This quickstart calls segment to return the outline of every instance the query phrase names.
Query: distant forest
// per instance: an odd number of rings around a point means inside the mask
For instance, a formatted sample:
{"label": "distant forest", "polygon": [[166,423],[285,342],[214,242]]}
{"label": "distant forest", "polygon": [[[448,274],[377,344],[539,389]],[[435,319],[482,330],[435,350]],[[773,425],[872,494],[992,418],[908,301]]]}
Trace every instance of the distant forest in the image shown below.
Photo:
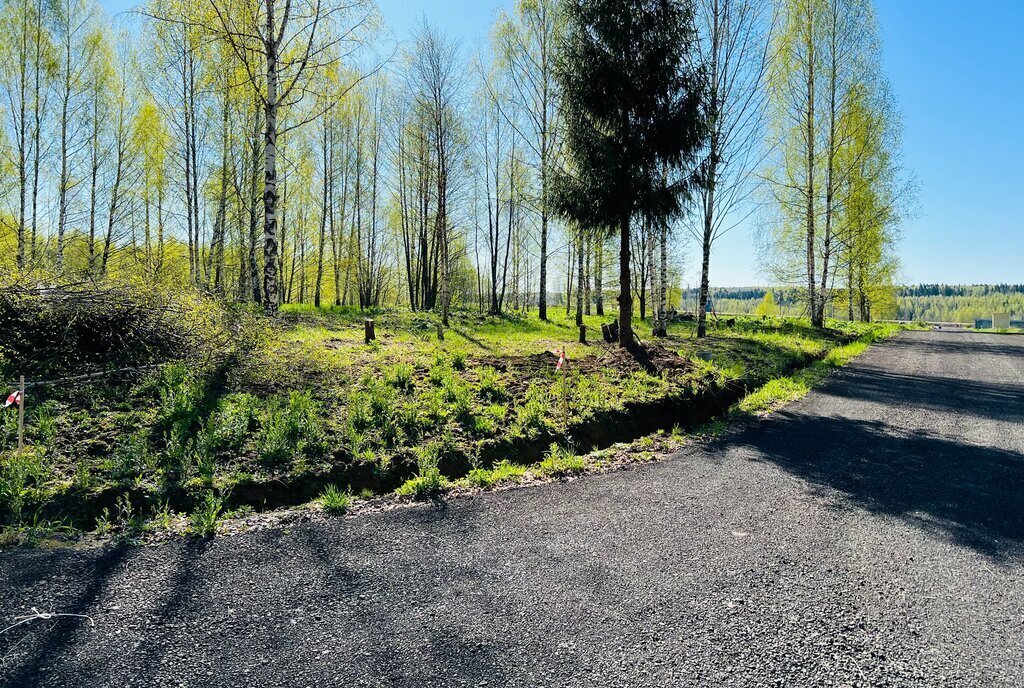
{"label": "distant forest", "polygon": [[[896,288],[895,313],[887,313],[880,317],[900,320],[956,322],[971,323],[977,318],[990,318],[993,312],[1009,312],[1016,318],[1024,318],[1024,284],[970,285],[920,284]],[[712,292],[715,311],[721,313],[755,313],[764,301],[767,288],[763,287],[714,288]],[[773,303],[779,315],[800,315],[805,302],[798,289],[789,288],[772,288]],[[844,301],[841,294],[831,304],[834,317],[843,317]],[[696,299],[692,291],[688,296],[691,304]]]}

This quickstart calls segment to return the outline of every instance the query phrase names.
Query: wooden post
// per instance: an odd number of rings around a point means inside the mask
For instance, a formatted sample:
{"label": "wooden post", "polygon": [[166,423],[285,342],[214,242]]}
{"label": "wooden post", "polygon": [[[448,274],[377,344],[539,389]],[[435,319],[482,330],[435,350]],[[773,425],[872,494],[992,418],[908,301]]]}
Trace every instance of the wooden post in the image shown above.
{"label": "wooden post", "polygon": [[579,343],[585,345],[587,344],[586,335],[586,325],[579,325]]}
{"label": "wooden post", "polygon": [[25,376],[21,374],[20,379],[19,419],[19,428],[18,451],[19,454],[23,453],[24,449],[24,430],[25,402]]}
{"label": "wooden post", "polygon": [[364,319],[364,327],[365,343],[370,344],[375,338],[375,325],[374,320],[370,319]]}
{"label": "wooden post", "polygon": [[567,387],[568,383],[568,366],[567,347],[563,343],[562,351],[562,355],[565,359],[562,367],[563,379],[562,391],[563,401],[563,411],[565,427],[567,431],[569,427],[569,414],[568,391]]}
{"label": "wooden post", "polygon": [[437,325],[437,334],[439,342],[444,340],[444,329],[443,324],[439,322]]}

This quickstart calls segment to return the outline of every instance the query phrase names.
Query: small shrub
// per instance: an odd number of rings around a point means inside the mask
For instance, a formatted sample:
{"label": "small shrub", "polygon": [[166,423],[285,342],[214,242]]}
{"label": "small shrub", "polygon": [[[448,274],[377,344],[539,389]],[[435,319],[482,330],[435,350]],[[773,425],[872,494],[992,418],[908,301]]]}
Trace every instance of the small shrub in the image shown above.
{"label": "small shrub", "polygon": [[203,537],[210,536],[216,533],[217,528],[223,508],[223,500],[210,492],[206,492],[194,511],[189,517],[188,531],[195,535]]}
{"label": "small shrub", "polygon": [[23,513],[35,487],[39,485],[46,473],[46,468],[44,460],[45,450],[37,447],[29,447],[22,453],[10,452],[0,455],[0,516],[7,514],[11,522],[16,524],[22,521]]}
{"label": "small shrub", "polygon": [[451,364],[454,369],[460,371],[465,370],[466,364],[466,354],[461,351],[456,351],[451,353]]}
{"label": "small shrub", "polygon": [[337,514],[344,513],[349,508],[351,501],[351,497],[348,493],[344,492],[335,485],[329,484],[324,489],[319,498],[320,505],[325,512]]}

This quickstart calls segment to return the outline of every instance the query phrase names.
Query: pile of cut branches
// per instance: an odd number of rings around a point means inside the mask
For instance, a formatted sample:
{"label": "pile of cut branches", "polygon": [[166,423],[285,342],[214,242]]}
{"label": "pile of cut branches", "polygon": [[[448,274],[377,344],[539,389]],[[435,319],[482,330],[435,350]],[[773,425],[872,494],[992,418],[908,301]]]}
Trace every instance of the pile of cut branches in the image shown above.
{"label": "pile of cut branches", "polygon": [[171,360],[199,360],[226,353],[232,346],[235,338],[228,314],[217,303],[187,294],[173,296],[142,290],[118,283],[74,282],[51,283],[22,281],[0,286],[0,366],[7,376],[22,374],[31,377],[57,378],[151,365]]}

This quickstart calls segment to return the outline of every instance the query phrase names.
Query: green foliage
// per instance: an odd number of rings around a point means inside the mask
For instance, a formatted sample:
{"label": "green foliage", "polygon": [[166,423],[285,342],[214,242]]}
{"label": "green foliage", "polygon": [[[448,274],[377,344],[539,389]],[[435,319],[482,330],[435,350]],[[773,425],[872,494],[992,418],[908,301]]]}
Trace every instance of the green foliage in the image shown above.
{"label": "green foliage", "polygon": [[104,467],[109,476],[116,480],[123,480],[142,475],[156,468],[157,460],[150,446],[148,434],[144,429],[121,437],[115,446],[111,457]]}
{"label": "green foliage", "polygon": [[761,302],[757,307],[754,312],[755,315],[763,317],[774,317],[779,315],[779,308],[775,301],[774,295],[771,290],[766,290],[763,298]]}
{"label": "green foliage", "polygon": [[436,496],[448,488],[449,482],[440,471],[439,462],[454,449],[454,444],[450,437],[445,437],[440,440],[431,442],[419,451],[418,460],[418,474],[398,488],[395,492],[400,496],[411,497],[418,500],[427,499]]}
{"label": "green foliage", "polygon": [[24,510],[46,477],[48,469],[45,460],[45,450],[37,447],[27,447],[25,451],[20,453],[12,451],[0,453],[0,519],[5,518],[15,524],[21,523],[24,515]]}
{"label": "green foliage", "polygon": [[208,491],[203,496],[188,520],[189,533],[203,537],[215,535],[223,508],[223,500],[212,492]]}
{"label": "green foliage", "polygon": [[506,387],[502,381],[497,370],[490,366],[486,366],[477,370],[479,385],[478,389],[480,397],[486,401],[499,402],[506,400],[508,397],[508,392]]}
{"label": "green foliage", "polygon": [[156,426],[165,433],[181,438],[188,435],[200,422],[204,409],[207,393],[207,381],[184,364],[172,364],[164,367],[161,371],[158,385],[159,403],[156,420]]}
{"label": "green foliage", "polygon": [[289,394],[287,402],[283,402],[280,398],[275,398],[268,403],[260,419],[260,429],[257,435],[256,442],[260,459],[268,464],[277,465],[292,460],[301,455],[307,455],[323,449],[326,437],[321,418],[319,404],[313,400],[309,392],[293,392]]}
{"label": "green foliage", "polygon": [[546,426],[545,419],[547,415],[550,402],[550,394],[546,385],[536,382],[531,382],[522,405],[517,410],[515,427],[517,431],[527,435],[535,433]]}
{"label": "green foliage", "polygon": [[343,513],[348,510],[351,502],[351,497],[349,493],[343,491],[334,484],[329,484],[323,490],[319,498],[320,505],[325,512],[337,514]]}
{"label": "green foliage", "polygon": [[396,363],[386,371],[385,378],[389,384],[397,389],[407,392],[412,391],[414,384],[414,369],[412,365],[408,363]]}
{"label": "green foliage", "polygon": [[527,467],[519,465],[506,461],[501,461],[491,469],[477,468],[471,470],[468,474],[466,480],[469,485],[485,489],[497,485],[517,482],[527,473]]}
{"label": "green foliage", "polygon": [[58,405],[52,400],[48,400],[34,407],[30,414],[29,424],[36,444],[47,446],[51,445],[57,434],[55,414]]}
{"label": "green foliage", "polygon": [[537,469],[540,474],[552,477],[563,477],[583,473],[586,467],[584,459],[568,448],[553,443],[542,461],[537,465]]}
{"label": "green foliage", "polygon": [[108,508],[104,508],[96,523],[96,533],[101,534],[116,534],[124,536],[130,536],[141,532],[145,527],[144,521],[134,508],[128,494],[123,494],[116,499],[113,512]]}

